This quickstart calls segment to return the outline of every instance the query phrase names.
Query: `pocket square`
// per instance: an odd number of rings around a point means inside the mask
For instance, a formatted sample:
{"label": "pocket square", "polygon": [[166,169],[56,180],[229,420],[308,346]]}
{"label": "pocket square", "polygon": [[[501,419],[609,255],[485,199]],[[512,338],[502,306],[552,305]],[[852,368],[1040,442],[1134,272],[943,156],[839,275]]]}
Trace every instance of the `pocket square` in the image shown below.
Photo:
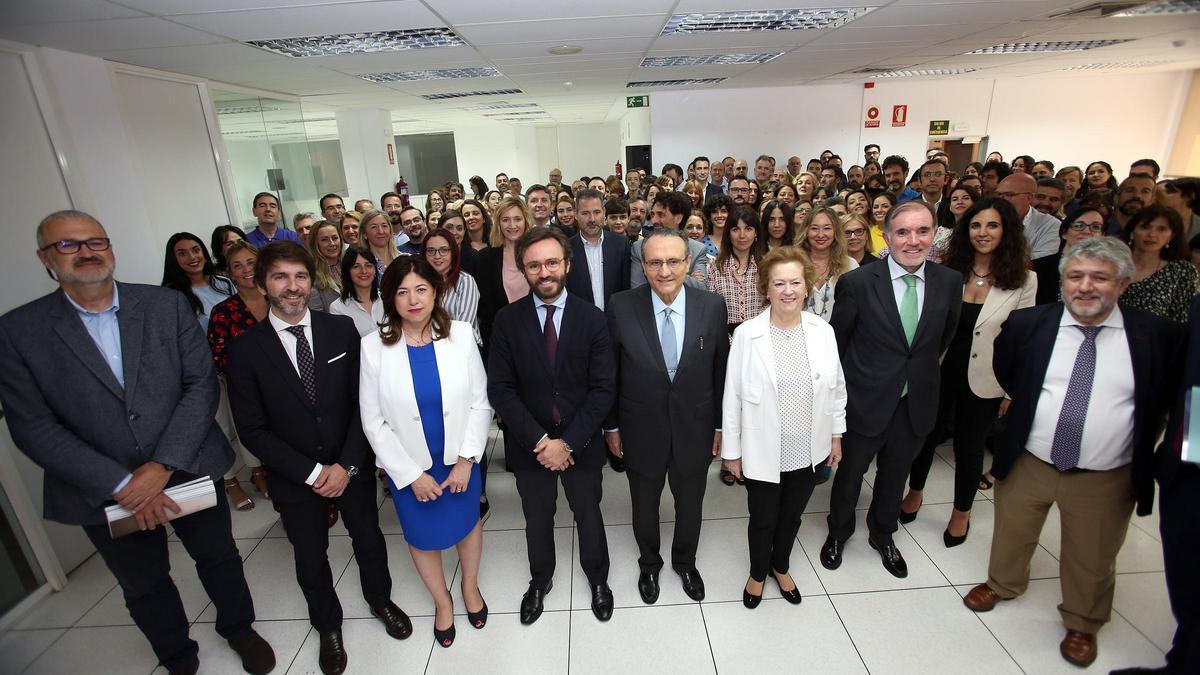
{"label": "pocket square", "polygon": [[346,352],[344,352],[327,361],[327,364],[332,363],[346,356]]}

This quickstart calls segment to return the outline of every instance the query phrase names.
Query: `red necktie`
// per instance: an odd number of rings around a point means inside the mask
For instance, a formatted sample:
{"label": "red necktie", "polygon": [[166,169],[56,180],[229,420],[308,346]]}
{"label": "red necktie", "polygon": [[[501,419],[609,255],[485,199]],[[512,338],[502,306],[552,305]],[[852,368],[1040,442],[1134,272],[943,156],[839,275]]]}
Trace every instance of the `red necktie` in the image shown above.
{"label": "red necktie", "polygon": [[[547,355],[550,366],[552,377],[555,370],[557,345],[558,340],[553,318],[556,307],[553,305],[544,305],[546,312],[546,317],[544,327],[544,333]],[[556,424],[561,420],[556,401],[552,408],[552,419]]]}

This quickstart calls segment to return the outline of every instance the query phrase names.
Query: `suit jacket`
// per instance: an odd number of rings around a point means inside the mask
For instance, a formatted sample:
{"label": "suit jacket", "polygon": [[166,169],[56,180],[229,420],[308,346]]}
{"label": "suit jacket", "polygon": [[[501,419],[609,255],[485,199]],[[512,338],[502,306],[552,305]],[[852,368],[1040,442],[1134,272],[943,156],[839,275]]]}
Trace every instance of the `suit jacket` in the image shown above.
{"label": "suit jacket", "polygon": [[[1185,421],[1188,412],[1185,404],[1187,395],[1191,388],[1200,385],[1200,295],[1194,297],[1189,309],[1189,318],[1187,325],[1186,363],[1180,385],[1170,416],[1166,434],[1156,453],[1156,461],[1155,470],[1157,479],[1164,488],[1170,485],[1174,480],[1182,463],[1178,444],[1186,432]],[[1199,400],[1192,405],[1200,405]]]}
{"label": "suit jacket", "polygon": [[490,345],[493,322],[498,311],[509,303],[503,283],[503,248],[494,247],[479,251],[476,261],[477,274],[473,275],[476,279],[480,294],[477,313],[478,324],[483,342],[485,362]]}
{"label": "suit jacket", "polygon": [[[1183,327],[1145,312],[1121,306],[1134,376],[1134,399],[1132,480],[1138,515],[1150,514],[1153,497],[1153,461],[1154,446],[1179,383],[1179,364],[1183,357]],[[998,479],[1004,479],[1017,458],[1024,452],[1057,336],[1064,307],[1061,302],[1018,310],[1010,314],[995,342],[994,367],[997,379],[1013,401],[1006,415],[1003,429],[997,440],[992,472]]]}
{"label": "suit jacket", "polygon": [[1038,280],[1035,274],[1029,273],[1022,288],[1010,290],[992,287],[989,292],[973,328],[971,350],[972,356],[968,363],[967,376],[968,383],[973,393],[980,398],[999,398],[1006,395],[998,383],[992,368],[994,342],[1005,320],[1012,311],[1034,305],[1038,287]]}
{"label": "suit jacket", "polygon": [[839,279],[835,292],[835,302],[830,322],[836,333],[848,390],[847,424],[851,431],[870,437],[884,433],[900,399],[904,385],[908,383],[909,413],[913,432],[920,437],[928,434],[934,426],[939,398],[940,372],[939,360],[949,346],[956,330],[962,302],[962,278],[960,274],[935,263],[925,262],[925,292],[923,306],[912,346],[907,343],[893,289],[889,265],[885,262],[849,271]]}
{"label": "suit jacket", "polygon": [[270,320],[260,322],[231,342],[227,372],[228,395],[239,437],[243,444],[269,468],[268,475],[272,499],[281,503],[300,500],[314,494],[305,481],[316,464],[339,464],[360,469],[354,480],[373,480],[375,458],[363,432],[359,409],[360,337],[351,318],[310,311],[317,400],[314,407]]}
{"label": "suit jacket", "polygon": [[[603,299],[606,306],[612,294],[629,289],[631,256],[629,239],[624,236],[610,232],[605,232],[602,241],[603,275]],[[595,304],[588,261],[581,234],[571,237],[572,257],[571,269],[567,279],[567,289],[571,294]]]}
{"label": "suit jacket", "polygon": [[1058,301],[1059,297],[1061,280],[1058,268],[1061,257],[1061,251],[1056,254],[1042,257],[1032,261],[1031,267],[1038,280],[1038,285],[1035,304],[1050,304]]}
{"label": "suit jacket", "polygon": [[[616,381],[610,339],[603,313],[593,305],[567,291],[566,305],[561,318],[555,363],[549,363],[542,326],[531,295],[510,304],[497,312],[488,362],[488,396],[495,411],[505,423],[505,461],[510,470],[547,470],[538,463],[533,450],[543,435],[563,439],[573,450],[576,467],[598,470],[604,464],[606,451],[601,432],[601,424],[612,407]],[[560,415],[560,423],[553,422],[553,410],[556,404]]]}
{"label": "suit jacket", "polygon": [[684,286],[686,297],[683,344],[674,381],[668,377],[653,309],[650,285],[644,285],[613,296],[607,310],[609,328],[612,334],[618,374],[618,397],[605,428],[620,428],[626,463],[630,469],[648,475],[663,475],[672,456],[685,474],[704,473],[711,463],[714,431],[721,428],[723,395],[729,347],[726,306],[721,297],[708,291]]}
{"label": "suit jacket", "polygon": [[[685,278],[685,285],[701,290],[708,290],[704,279],[697,279],[692,275],[699,272],[702,277],[707,275],[707,270],[709,261],[707,245],[689,238],[687,241],[688,251],[692,261],[688,270],[688,274]],[[642,253],[645,239],[644,235],[641,240],[633,243],[630,252],[630,288],[636,288],[648,284],[642,265]]]}
{"label": "suit jacket", "polygon": [[207,340],[188,301],[177,291],[148,285],[117,283],[119,306],[118,315],[125,386],[119,383],[61,289],[0,316],[0,394],[11,433],[18,448],[44,469],[44,517],[67,524],[104,524],[103,507],[112,501],[113,489],[132,471],[151,459],[193,475],[221,476],[233,463],[233,451],[214,420],[220,392]]}

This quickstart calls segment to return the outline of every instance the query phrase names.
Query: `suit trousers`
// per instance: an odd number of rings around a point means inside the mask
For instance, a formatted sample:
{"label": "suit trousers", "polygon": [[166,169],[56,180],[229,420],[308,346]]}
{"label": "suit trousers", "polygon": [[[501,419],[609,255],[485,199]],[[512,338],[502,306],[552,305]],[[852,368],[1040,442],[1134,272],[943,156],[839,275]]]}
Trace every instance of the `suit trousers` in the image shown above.
{"label": "suit trousers", "polygon": [[[319,632],[327,632],[341,628],[342,609],[335,591],[327,556],[328,540],[328,499],[312,492],[298,500],[276,504],[288,537],[294,549],[296,578],[306,600],[311,625]],[[375,480],[358,477],[351,480],[342,495],[334,499],[350,537],[358,569],[363,597],[373,610],[389,603],[392,584],[387,564],[386,542],[378,523],[378,504],[376,500]]]}
{"label": "suit trousers", "polygon": [[867,523],[870,537],[880,545],[892,544],[892,534],[897,530],[899,509],[910,468],[925,438],[914,433],[909,415],[909,396],[900,399],[885,432],[875,437],[867,437],[849,430],[843,435],[843,457],[834,474],[830,500],[830,512],[827,519],[830,536],[841,542],[848,540],[855,532],[855,510],[861,490],[863,479],[873,459],[876,461],[876,476],[873,487],[873,496],[867,516]]}
{"label": "suit trousers", "polygon": [[805,467],[793,471],[781,472],[779,483],[774,483],[749,479],[745,480],[749,513],[748,536],[750,563],[750,576],[757,581],[764,581],[771,570],[786,574],[790,566],[790,554],[795,543],[803,512],[814,490],[816,474],[813,467]]}
{"label": "suit trousers", "polygon": [[920,452],[912,464],[909,485],[912,490],[923,490],[936,453],[936,448],[953,430],[954,470],[954,508],[960,511],[971,511],[982,473],[986,438],[997,415],[1002,398],[987,399],[976,396],[964,380],[959,387],[943,380],[937,420],[934,430],[926,439]]}
{"label": "suit trousers", "polygon": [[516,483],[526,523],[527,550],[532,584],[543,591],[553,578],[556,565],[554,534],[554,517],[557,505],[558,483],[560,479],[575,521],[579,540],[580,564],[590,584],[607,583],[609,567],[609,554],[600,505],[602,494],[602,477],[600,469],[583,469],[573,466],[561,472],[553,472],[543,469],[514,471]]}
{"label": "suit trousers", "polygon": [[[162,526],[113,539],[106,525],[85,525],[83,529],[120,585],[131,617],[148,640],[160,664],[169,670],[186,666],[198,653],[198,644],[189,638],[189,622],[178,590],[171,577],[167,528]],[[217,610],[215,629],[226,640],[241,638],[249,633],[255,618],[252,599],[244,576],[242,560],[232,537],[230,513],[223,488],[218,484],[216,488],[217,502],[215,506],[172,521],[170,525],[195,563],[198,577]],[[167,485],[180,484],[196,477],[176,472]]]}
{"label": "suit trousers", "polygon": [[1200,467],[1194,464],[1182,463],[1171,483],[1160,488],[1160,528],[1164,552],[1164,562],[1168,594],[1177,627],[1171,648],[1166,655],[1167,668],[1173,673],[1200,673],[1200,578],[1195,573],[1200,564]]}
{"label": "suit trousers", "polygon": [[661,570],[664,563],[660,553],[660,532],[659,509],[664,484],[668,481],[674,499],[675,519],[671,557],[672,568],[677,571],[694,570],[702,521],[702,506],[707,483],[707,471],[685,476],[680,470],[672,457],[665,473],[656,475],[642,474],[631,469],[626,471],[630,488],[634,534],[640,551],[639,564],[640,570],[645,573],[655,573]]}
{"label": "suit trousers", "polygon": [[1028,587],[1030,563],[1051,504],[1057,504],[1060,513],[1061,531],[1060,567],[1062,602],[1058,608],[1066,629],[1095,634],[1110,619],[1116,580],[1116,557],[1124,541],[1135,503],[1132,487],[1130,465],[1106,471],[1061,471],[1027,452],[1016,460],[1007,477],[997,482],[995,490],[995,521],[988,573],[988,584],[1002,599],[1020,596]]}

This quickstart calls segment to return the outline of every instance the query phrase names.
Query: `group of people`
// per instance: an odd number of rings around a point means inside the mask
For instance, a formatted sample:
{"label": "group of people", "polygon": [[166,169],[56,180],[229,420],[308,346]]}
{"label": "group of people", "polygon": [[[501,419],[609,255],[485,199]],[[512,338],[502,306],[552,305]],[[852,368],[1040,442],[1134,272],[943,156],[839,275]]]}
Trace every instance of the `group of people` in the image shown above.
{"label": "group of people", "polygon": [[[1096,659],[1096,635],[1111,616],[1117,556],[1133,513],[1148,514],[1158,477],[1168,586],[1179,625],[1166,672],[1200,668],[1194,583],[1197,467],[1180,459],[1186,433],[1184,392],[1200,380],[1197,279],[1188,242],[1198,231],[1196,178],[1157,181],[1158,165],[1144,159],[1118,184],[1103,161],[1081,170],[1019,156],[1009,166],[999,156],[952,173],[947,156],[935,148],[910,178],[908,161],[868,145],[862,163],[848,168],[830,151],[801,170],[801,158],[741,160],[666,165],[658,178],[640,172],[563,184],[561,171],[522,192],[519,181],[500,173],[494,193],[480,177],[432,190],[422,210],[394,191],[346,210],[342,196],[329,194],[287,229],[275,194],[253,197],[254,229],[218,226],[207,242],[184,231],[167,240],[162,288],[114,281],[115,256],[104,226],[83,211],[55,211],[37,227],[38,255],[61,289],[0,317],[0,395],[16,445],[46,470],[46,518],[82,526],[121,585],[131,614],[170,673],[195,673],[200,661],[167,561],[165,524],[182,539],[217,610],[217,628],[253,674],[271,670],[275,655],[258,633],[228,511],[256,507],[234,472],[239,456],[260,499],[269,498],[294,549],[296,577],[320,640],[319,669],[340,674],[348,663],[340,606],[325,553],[329,528],[340,516],[350,534],[365,600],[391,638],[407,639],[412,623],[392,599],[387,545],[378,524],[377,474],[393,500],[411,557],[435,604],[434,639],[445,648],[456,640],[454,603],[443,572],[442,551],[455,547],[462,566],[461,598],[471,627],[485,628],[489,610],[478,582],[487,512],[485,449],[493,422],[503,431],[504,460],[522,500],[530,578],[519,609],[523,625],[539,620],[555,571],[554,516],[560,481],[574,519],[595,618],[610,620],[609,551],[600,507],[605,463],[628,476],[643,603],[657,602],[663,566],[658,507],[669,484],[676,514],[669,563],[690,599],[706,597],[697,557],[709,468],[719,458],[721,484],[745,486],[748,506],[746,608],[760,605],[768,575],[791,604],[803,600],[788,569],[802,514],[818,483],[833,478],[821,565],[836,571],[852,541],[863,478],[875,463],[866,539],[889,574],[904,578],[908,567],[892,535],[919,514],[936,446],[954,439],[954,507],[942,537],[947,548],[966,541],[976,492],[994,487],[996,515],[987,580],[963,598],[968,609],[985,612],[1025,591],[1034,550],[1051,504],[1062,513],[1063,658],[1082,667]],[[164,489],[202,475],[217,481],[218,506],[182,516]],[[134,512],[141,531],[113,539],[103,509],[114,502]]]}

